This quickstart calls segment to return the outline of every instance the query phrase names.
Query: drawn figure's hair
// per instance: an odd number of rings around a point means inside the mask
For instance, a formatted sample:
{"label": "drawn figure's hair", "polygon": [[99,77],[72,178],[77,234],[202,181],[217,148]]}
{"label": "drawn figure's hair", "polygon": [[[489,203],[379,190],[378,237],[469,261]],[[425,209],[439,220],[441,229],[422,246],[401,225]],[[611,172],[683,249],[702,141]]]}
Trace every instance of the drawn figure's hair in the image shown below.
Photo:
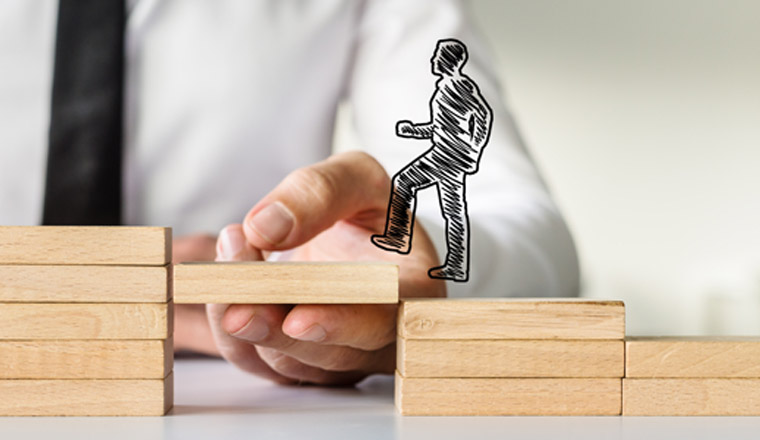
{"label": "drawn figure's hair", "polygon": [[438,41],[434,59],[438,58],[439,66],[441,70],[449,73],[461,70],[467,60],[468,56],[466,48],[464,44],[457,40],[451,39],[444,39]]}

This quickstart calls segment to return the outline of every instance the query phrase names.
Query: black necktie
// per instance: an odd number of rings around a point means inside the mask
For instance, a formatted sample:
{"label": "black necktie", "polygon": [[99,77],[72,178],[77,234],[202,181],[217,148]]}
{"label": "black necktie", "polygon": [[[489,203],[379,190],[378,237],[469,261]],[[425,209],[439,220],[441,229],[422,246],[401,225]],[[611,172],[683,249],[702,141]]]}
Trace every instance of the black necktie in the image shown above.
{"label": "black necktie", "polygon": [[60,0],[57,26],[46,186],[43,214],[43,225],[118,225],[121,220],[121,177],[124,50],[124,29],[126,17],[124,0]]}

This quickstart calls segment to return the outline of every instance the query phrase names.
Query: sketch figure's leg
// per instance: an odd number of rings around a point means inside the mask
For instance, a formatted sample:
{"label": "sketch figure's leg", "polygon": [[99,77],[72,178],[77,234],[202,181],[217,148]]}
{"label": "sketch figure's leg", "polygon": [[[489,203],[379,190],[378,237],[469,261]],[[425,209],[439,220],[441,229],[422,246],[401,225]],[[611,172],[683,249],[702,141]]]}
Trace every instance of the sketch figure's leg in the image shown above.
{"label": "sketch figure's leg", "polygon": [[403,169],[393,177],[391,194],[384,235],[376,235],[372,237],[372,242],[377,246],[383,249],[403,254],[409,253],[411,249],[411,239],[413,230],[417,191],[435,183],[431,175],[424,170],[425,167],[418,159]]}
{"label": "sketch figure's leg", "polygon": [[469,266],[469,221],[468,221],[464,179],[461,181],[453,179],[442,179],[439,184],[441,204],[446,223],[447,252],[445,261],[442,266],[430,269],[428,273],[431,278],[447,279],[457,281],[467,281]]}

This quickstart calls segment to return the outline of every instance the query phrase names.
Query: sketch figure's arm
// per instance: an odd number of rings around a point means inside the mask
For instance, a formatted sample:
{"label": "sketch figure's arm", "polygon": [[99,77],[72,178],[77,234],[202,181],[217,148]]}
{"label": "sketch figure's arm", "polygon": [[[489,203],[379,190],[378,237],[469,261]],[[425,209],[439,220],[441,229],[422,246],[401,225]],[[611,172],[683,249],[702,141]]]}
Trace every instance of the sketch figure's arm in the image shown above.
{"label": "sketch figure's arm", "polygon": [[473,97],[477,108],[470,114],[469,121],[469,130],[470,138],[475,142],[475,146],[479,149],[483,148],[487,142],[490,134],[491,126],[494,114],[476,87]]}
{"label": "sketch figure's arm", "polygon": [[434,124],[430,122],[419,124],[415,124],[410,121],[402,120],[397,123],[396,128],[397,135],[400,137],[422,139],[428,139],[432,137]]}
{"label": "sketch figure's arm", "polygon": [[[407,141],[396,136],[393,128],[401,115],[411,114],[412,118],[424,118],[431,85],[435,80],[427,66],[431,51],[441,37],[456,38],[468,45],[469,59],[462,72],[475,81],[492,110],[491,134],[477,174],[468,177],[466,190],[470,227],[471,266],[469,283],[447,283],[449,296],[571,296],[579,294],[579,267],[574,243],[562,216],[524,145],[503,97],[492,55],[469,21],[467,7],[457,0],[368,0],[358,26],[356,54],[347,90],[359,146],[377,158],[392,176],[419,155],[418,149],[410,149]],[[434,241],[442,261],[446,251],[444,226],[435,190],[419,192],[415,222],[422,225]],[[473,113],[473,134],[482,138],[490,117],[481,111]]]}

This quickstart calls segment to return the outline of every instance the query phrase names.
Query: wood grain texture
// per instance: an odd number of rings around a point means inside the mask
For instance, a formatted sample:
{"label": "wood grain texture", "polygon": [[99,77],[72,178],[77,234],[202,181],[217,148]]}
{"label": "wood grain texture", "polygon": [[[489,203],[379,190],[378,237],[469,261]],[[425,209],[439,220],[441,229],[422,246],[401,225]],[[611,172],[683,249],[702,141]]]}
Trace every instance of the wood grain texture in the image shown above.
{"label": "wood grain texture", "polygon": [[397,342],[397,368],[403,377],[456,377],[460,378],[479,377],[500,377],[523,378],[533,377],[560,378],[622,378],[624,374],[624,341],[586,340],[581,341],[569,340],[407,340],[400,337]]}
{"label": "wood grain texture", "polygon": [[173,407],[173,374],[163,379],[133,380],[0,380],[0,416],[163,416]]}
{"label": "wood grain texture", "polygon": [[624,304],[620,301],[595,301],[580,299],[488,299],[425,299],[403,300],[399,312],[399,336],[410,339],[623,339],[625,331],[625,315]]}
{"label": "wood grain texture", "polygon": [[168,266],[111,266],[89,265],[0,265],[0,302],[56,302],[69,303],[73,302],[108,303],[165,303],[170,300],[171,290]]}
{"label": "wood grain texture", "polygon": [[272,303],[285,304],[304,303],[308,304],[351,303],[398,303],[398,266],[387,263],[311,263],[289,262],[284,263],[262,262],[246,262],[242,263],[191,263],[174,265],[174,299],[176,303],[205,303],[254,304]]}
{"label": "wood grain texture", "polygon": [[0,341],[0,379],[164,379],[173,369],[173,347],[171,338],[164,340],[122,340],[24,341]]}
{"label": "wood grain texture", "polygon": [[627,338],[626,343],[626,377],[647,378],[726,378],[731,377],[760,378],[760,338],[719,338],[697,337],[648,337],[646,338]]}
{"label": "wood grain texture", "polygon": [[172,233],[170,228],[150,227],[99,226],[1,226],[0,231],[0,264],[75,265],[153,265],[162,266],[171,262]]}
{"label": "wood grain texture", "polygon": [[513,415],[533,416],[537,415],[554,416],[570,416],[621,415],[621,379],[548,379],[544,378],[522,379],[491,378],[406,378],[396,372],[395,398],[397,410],[404,415],[450,416],[490,416]]}
{"label": "wood grain texture", "polygon": [[32,304],[19,303],[1,303],[0,308],[0,340],[60,340],[83,339],[166,339],[171,336],[173,328],[173,307],[171,303],[159,304],[92,304],[88,303],[76,304],[39,303]]}
{"label": "wood grain texture", "polygon": [[760,379],[729,378],[715,379],[681,378],[660,379],[626,378],[623,382],[623,415],[634,416],[760,416]]}

